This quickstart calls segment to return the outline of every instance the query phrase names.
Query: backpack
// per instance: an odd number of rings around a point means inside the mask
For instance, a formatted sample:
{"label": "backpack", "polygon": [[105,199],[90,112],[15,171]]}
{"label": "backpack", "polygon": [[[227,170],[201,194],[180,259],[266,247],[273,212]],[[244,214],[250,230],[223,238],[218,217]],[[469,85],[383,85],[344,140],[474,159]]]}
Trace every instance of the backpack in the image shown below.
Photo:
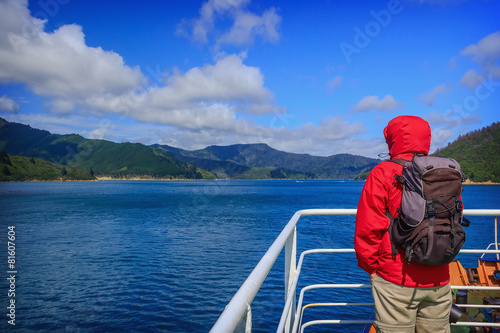
{"label": "backpack", "polygon": [[465,242],[465,232],[461,226],[469,227],[470,222],[463,217],[463,206],[461,198],[462,189],[462,183],[466,178],[456,160],[445,158],[420,155],[415,155],[411,161],[399,159],[389,160],[403,166],[402,175],[395,174],[396,181],[402,185],[402,197],[401,206],[398,210],[399,215],[394,218],[388,212],[388,216],[391,220],[389,231],[393,249],[393,254],[397,254],[396,246],[404,250],[406,259],[409,265],[412,261],[430,265],[441,265],[450,263],[456,256]]}

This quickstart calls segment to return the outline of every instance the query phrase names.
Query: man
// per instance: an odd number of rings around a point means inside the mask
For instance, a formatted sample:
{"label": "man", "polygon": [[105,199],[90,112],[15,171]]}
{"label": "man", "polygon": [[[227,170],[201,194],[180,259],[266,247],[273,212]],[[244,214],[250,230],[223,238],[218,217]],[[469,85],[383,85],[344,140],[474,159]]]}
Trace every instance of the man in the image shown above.
{"label": "man", "polygon": [[[367,179],[360,198],[356,219],[355,238],[355,248],[359,266],[369,274],[375,305],[375,324],[377,331],[385,333],[392,332],[450,332],[449,317],[452,301],[452,297],[449,283],[450,278],[448,265],[433,266],[412,262],[408,264],[401,248],[397,256],[393,254],[388,229],[390,221],[386,214],[388,210],[392,216],[398,215],[397,209],[401,205],[402,188],[393,175],[402,173],[402,165],[384,160],[373,169]],[[388,146],[391,159],[402,159],[411,160],[416,153],[428,155],[431,141],[431,131],[428,123],[419,117],[409,116],[399,116],[390,121],[383,132]]]}

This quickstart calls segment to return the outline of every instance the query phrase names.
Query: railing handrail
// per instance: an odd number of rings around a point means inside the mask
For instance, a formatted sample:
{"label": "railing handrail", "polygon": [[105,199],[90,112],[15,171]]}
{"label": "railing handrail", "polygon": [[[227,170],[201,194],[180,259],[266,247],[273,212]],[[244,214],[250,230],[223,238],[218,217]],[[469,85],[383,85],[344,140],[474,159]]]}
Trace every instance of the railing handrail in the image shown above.
{"label": "railing handrail", "polygon": [[[234,332],[238,327],[240,323],[247,313],[252,302],[285,245],[291,234],[295,232],[296,225],[301,217],[305,216],[330,215],[356,215],[357,209],[306,209],[297,211],[292,217],[272,244],[251,273],[233,297],[213,327],[210,332]],[[500,209],[464,209],[464,215],[471,216],[500,216]],[[287,290],[286,295],[289,295]]]}

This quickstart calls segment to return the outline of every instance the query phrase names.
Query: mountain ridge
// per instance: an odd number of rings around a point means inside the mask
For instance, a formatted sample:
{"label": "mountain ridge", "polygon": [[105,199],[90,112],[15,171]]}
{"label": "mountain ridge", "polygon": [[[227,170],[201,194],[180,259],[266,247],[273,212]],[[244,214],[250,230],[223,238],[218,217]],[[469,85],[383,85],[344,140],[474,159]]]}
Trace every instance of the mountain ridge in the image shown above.
{"label": "mountain ridge", "polygon": [[221,178],[225,175],[219,168],[224,167],[230,177],[254,169],[268,169],[272,170],[280,168],[296,174],[300,174],[306,179],[352,179],[358,175],[369,170],[379,163],[379,160],[348,154],[338,154],[325,157],[279,151],[263,143],[237,144],[226,146],[209,146],[203,149],[190,151],[166,145],[153,144],[153,147],[169,152],[177,158],[187,162],[194,163],[213,172]]}

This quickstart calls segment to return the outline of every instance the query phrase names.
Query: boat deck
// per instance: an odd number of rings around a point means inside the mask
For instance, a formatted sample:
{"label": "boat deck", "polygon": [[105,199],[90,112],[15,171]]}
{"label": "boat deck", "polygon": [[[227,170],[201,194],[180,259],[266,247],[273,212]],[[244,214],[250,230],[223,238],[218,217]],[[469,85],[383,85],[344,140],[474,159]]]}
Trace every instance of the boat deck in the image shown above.
{"label": "boat deck", "polygon": [[[368,289],[372,287],[368,284],[314,284],[303,287],[297,297],[297,286],[305,257],[312,254],[341,253],[353,253],[355,249],[312,249],[302,252],[297,263],[297,225],[300,219],[307,216],[330,215],[356,215],[356,209],[310,209],[296,212],[234,296],[212,328],[211,332],[252,332],[252,311],[251,304],[282,250],[285,249],[285,266],[284,275],[285,305],[276,332],[303,332],[306,328],[316,325],[365,325],[368,332],[373,319],[361,320],[345,320],[341,318],[328,318],[303,322],[305,312],[315,308],[348,307],[352,306],[361,307],[367,307],[366,313],[373,313],[373,303],[320,303],[312,302],[304,305],[304,298],[305,294],[314,290],[329,289]],[[466,292],[468,297],[467,304],[458,304],[466,311],[457,323],[452,324],[452,332],[465,332],[471,327],[482,329],[488,327],[500,331],[500,298],[500,282],[493,285],[476,283],[467,277],[467,270],[456,264],[451,270],[454,277],[451,283],[454,291],[460,294]],[[499,253],[497,235],[497,217],[500,213],[500,209],[491,210],[465,209],[464,216],[491,216],[495,224],[495,236],[494,249],[477,250],[471,249],[462,249],[460,253],[478,255],[495,255],[484,274],[488,275],[497,269],[491,270],[492,265],[500,265],[498,259]],[[479,266],[479,272],[471,272],[472,276],[477,273],[478,282],[481,274]]]}

